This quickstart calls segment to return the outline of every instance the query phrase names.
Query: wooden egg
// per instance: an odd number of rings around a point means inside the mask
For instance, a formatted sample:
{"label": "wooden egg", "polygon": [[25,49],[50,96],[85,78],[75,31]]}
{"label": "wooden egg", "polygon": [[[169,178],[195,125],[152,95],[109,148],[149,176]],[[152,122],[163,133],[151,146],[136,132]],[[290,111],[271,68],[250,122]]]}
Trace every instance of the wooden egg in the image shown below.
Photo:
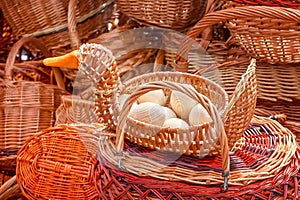
{"label": "wooden egg", "polygon": [[207,111],[201,104],[198,104],[192,108],[190,113],[189,116],[189,123],[190,125],[194,125],[203,124],[207,122],[212,122],[212,119]]}
{"label": "wooden egg", "polygon": [[166,119],[166,113],[164,108],[158,104],[150,102],[144,102],[146,103],[141,103],[134,107],[134,109],[132,109],[130,113],[130,117],[134,118],[136,120],[151,124],[155,125],[162,126]]}
{"label": "wooden egg", "polygon": [[161,89],[159,90],[154,90],[146,93],[140,96],[137,100],[138,103],[151,102],[158,104],[162,106],[164,106],[166,103],[166,97],[163,90]]}
{"label": "wooden egg", "polygon": [[189,116],[189,114],[191,110],[197,103],[197,101],[178,91],[172,91],[170,99],[170,106],[181,119],[187,120]]}
{"label": "wooden egg", "polygon": [[164,122],[163,127],[167,127],[174,128],[184,129],[189,127],[188,123],[181,119],[177,118],[171,118],[169,119],[168,119]]}
{"label": "wooden egg", "polygon": [[161,107],[163,108],[166,116],[166,119],[175,118],[177,117],[175,112],[171,109],[167,107],[163,107],[165,106]]}

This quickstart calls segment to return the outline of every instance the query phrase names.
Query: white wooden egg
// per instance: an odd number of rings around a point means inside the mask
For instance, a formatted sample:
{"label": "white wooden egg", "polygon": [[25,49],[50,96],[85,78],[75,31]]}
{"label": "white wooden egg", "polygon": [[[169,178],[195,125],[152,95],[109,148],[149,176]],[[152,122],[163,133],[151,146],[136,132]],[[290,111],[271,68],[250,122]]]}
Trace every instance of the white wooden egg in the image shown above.
{"label": "white wooden egg", "polygon": [[163,108],[166,116],[166,119],[175,118],[177,117],[175,112],[171,109],[167,107],[163,107],[165,106],[161,107]]}
{"label": "white wooden egg", "polygon": [[198,104],[192,108],[190,113],[189,116],[189,123],[190,125],[194,125],[203,124],[207,122],[212,122],[212,119],[207,111],[201,104]]}
{"label": "white wooden egg", "polygon": [[134,107],[134,109],[132,109],[129,115],[136,120],[155,125],[162,126],[166,119],[166,113],[164,108],[158,104],[150,102],[144,102],[146,103],[141,103]]}
{"label": "white wooden egg", "polygon": [[170,99],[170,106],[181,119],[187,120],[189,116],[189,114],[191,110],[197,103],[197,101],[178,91],[172,91]]}
{"label": "white wooden egg", "polygon": [[174,128],[184,129],[189,127],[188,123],[181,119],[177,118],[171,118],[169,119],[168,119],[164,122],[163,127],[167,127]]}
{"label": "white wooden egg", "polygon": [[161,89],[157,90],[154,90],[146,93],[140,96],[137,100],[138,103],[151,102],[158,104],[162,106],[164,106],[166,103],[166,97],[163,90]]}

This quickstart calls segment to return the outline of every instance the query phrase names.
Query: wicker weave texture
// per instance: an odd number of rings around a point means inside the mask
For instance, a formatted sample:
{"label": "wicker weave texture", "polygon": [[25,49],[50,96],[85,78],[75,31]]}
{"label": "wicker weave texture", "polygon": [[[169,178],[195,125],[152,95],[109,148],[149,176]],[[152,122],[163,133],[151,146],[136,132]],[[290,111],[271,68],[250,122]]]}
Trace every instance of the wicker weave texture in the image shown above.
{"label": "wicker weave texture", "polygon": [[114,127],[113,113],[111,109],[111,102],[112,92],[116,89],[119,82],[119,78],[118,69],[116,63],[115,58],[110,50],[103,46],[99,44],[87,44],[89,43],[81,45],[80,50],[79,57],[81,65],[80,69],[82,73],[86,75],[86,81],[90,82],[95,90],[94,94],[95,96],[95,105],[97,117],[98,122],[106,124],[110,127]]}
{"label": "wicker weave texture", "polygon": [[88,123],[96,123],[97,119],[95,111],[95,105],[94,101],[90,100],[83,100],[80,96],[72,95],[64,95],[66,96],[62,96],[62,101],[61,105],[57,108],[56,113],[56,120],[55,124],[71,124],[77,122],[90,124]]}
{"label": "wicker weave texture", "polygon": [[131,1],[123,0],[117,0],[116,3],[121,11],[128,16],[147,24],[154,25],[167,28],[178,29],[183,29],[194,23],[200,19],[203,15],[205,11],[207,1],[199,0],[180,0],[176,1],[170,0],[164,1],[144,0],[146,1],[130,0]]}
{"label": "wicker weave texture", "polygon": [[252,56],[262,61],[272,63],[270,64],[281,63],[297,63],[300,61],[299,40],[299,22],[300,12],[296,9],[276,7],[269,7],[263,6],[249,7],[239,4],[233,3],[229,1],[225,7],[235,7],[239,14],[233,10],[229,10],[226,14],[222,12],[228,21],[227,26],[233,35],[240,43],[243,48]]}
{"label": "wicker weave texture", "polygon": [[[129,21],[125,24],[117,27],[113,30],[107,33],[102,34],[97,37],[92,39],[87,42],[91,43],[95,43],[103,45],[112,51],[115,57],[120,75],[122,75],[129,71],[137,69],[136,67],[146,63],[154,63],[156,50],[149,47],[149,49],[143,48],[139,48],[152,36],[146,35],[142,38],[137,36],[142,36],[133,30],[138,28],[139,32],[143,27],[135,22],[128,20]],[[145,32],[150,30],[145,29]]]}
{"label": "wicker weave texture", "polygon": [[[0,7],[2,10],[4,15],[13,31],[17,36],[30,37],[42,37],[46,42],[48,49],[52,49],[67,45],[78,46],[76,43],[94,33],[103,29],[104,21],[111,16],[112,10],[111,1],[100,0],[92,1],[94,0],[82,1],[69,0],[57,1],[58,0],[41,2],[37,0],[24,1],[26,0],[18,1],[7,1],[5,0],[0,2]],[[104,9],[104,12],[99,12]],[[68,29],[69,27],[69,31],[65,31]],[[78,23],[78,28],[76,27]]]}
{"label": "wicker weave texture", "polygon": [[[97,190],[93,179],[97,162],[96,157],[91,153],[88,150],[84,139],[85,135],[91,135],[96,129],[81,125],[73,126],[62,125],[57,127],[50,128],[42,131],[28,139],[24,145],[19,151],[17,159],[17,180],[24,196],[29,199],[48,199],[52,198],[57,199],[99,199]],[[88,146],[91,147],[92,143]]]}
{"label": "wicker weave texture", "polygon": [[[59,1],[51,1],[39,2],[38,0],[22,1],[8,1],[4,0],[0,2],[0,6],[5,16],[14,32],[19,36],[26,34],[30,34],[50,28],[58,26],[63,24],[67,24],[67,16],[68,10],[69,0]],[[76,17],[82,16],[88,14],[93,10],[100,7],[100,6],[107,1],[99,0],[95,1],[89,0],[90,1],[80,2],[78,5],[76,13]]]}

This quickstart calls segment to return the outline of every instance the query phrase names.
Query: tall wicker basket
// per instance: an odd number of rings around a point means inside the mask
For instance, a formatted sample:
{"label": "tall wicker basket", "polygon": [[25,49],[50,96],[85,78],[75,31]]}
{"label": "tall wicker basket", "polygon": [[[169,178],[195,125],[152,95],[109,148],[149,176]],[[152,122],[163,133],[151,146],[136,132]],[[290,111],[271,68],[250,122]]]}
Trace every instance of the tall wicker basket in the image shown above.
{"label": "tall wicker basket", "polygon": [[27,138],[41,130],[54,125],[56,108],[60,105],[61,99],[61,95],[65,93],[64,88],[64,84],[59,69],[53,69],[58,86],[47,84],[37,81],[33,81],[19,80],[21,81],[12,80],[12,71],[15,60],[15,57],[20,47],[28,43],[30,43],[40,49],[45,56],[50,56],[49,51],[43,46],[41,41],[37,39],[23,38],[16,43],[12,48],[8,57],[5,69],[5,73],[4,80],[0,79],[0,160],[1,166],[14,169],[16,155],[19,149],[24,143]]}

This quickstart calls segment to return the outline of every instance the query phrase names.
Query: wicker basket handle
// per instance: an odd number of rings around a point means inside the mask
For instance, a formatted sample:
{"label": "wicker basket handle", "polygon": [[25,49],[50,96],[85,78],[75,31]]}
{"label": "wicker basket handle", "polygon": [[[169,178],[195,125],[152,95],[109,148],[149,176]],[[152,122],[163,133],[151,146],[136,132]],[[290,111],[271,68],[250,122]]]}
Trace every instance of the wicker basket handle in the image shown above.
{"label": "wicker basket handle", "polygon": [[[22,38],[14,44],[11,49],[8,56],[5,67],[5,73],[4,78],[7,80],[12,80],[13,68],[15,62],[16,56],[22,46],[29,43],[40,49],[44,56],[48,57],[52,55],[51,54],[48,50],[43,44],[42,41],[36,38]],[[65,86],[61,73],[59,69],[54,67],[54,68],[51,69],[53,70],[56,81],[59,88],[65,90]]]}
{"label": "wicker basket handle", "polygon": [[244,6],[246,7],[232,8],[218,11],[214,12],[208,14],[195,24],[187,33],[187,37],[182,43],[179,48],[178,53],[173,64],[176,71],[187,72],[188,68],[188,64],[186,59],[191,47],[193,40],[208,27],[210,27],[217,23],[222,22],[233,19],[238,18],[238,19],[251,17],[255,18],[256,17],[263,17],[288,20],[296,22],[300,22],[300,11],[294,9],[279,7],[255,6]]}
{"label": "wicker basket handle", "polygon": [[197,92],[195,88],[191,87],[188,85],[180,84],[169,81],[156,81],[141,86],[136,90],[132,93],[130,95],[125,102],[122,109],[120,113],[117,127],[116,132],[116,144],[117,152],[122,152],[124,145],[125,134],[123,130],[125,127],[128,114],[133,104],[138,98],[140,96],[150,91],[160,89],[167,89],[176,90],[185,94],[201,103],[210,115],[213,121],[216,128],[216,132],[220,134],[219,141],[221,145],[222,163],[222,168],[224,177],[227,177],[229,173],[229,149],[227,140],[227,136],[225,132],[222,120],[218,113],[217,109],[207,97]]}
{"label": "wicker basket handle", "polygon": [[71,44],[72,49],[78,49],[80,45],[80,42],[77,30],[76,12],[77,6],[77,0],[70,0],[68,6],[68,28]]}

